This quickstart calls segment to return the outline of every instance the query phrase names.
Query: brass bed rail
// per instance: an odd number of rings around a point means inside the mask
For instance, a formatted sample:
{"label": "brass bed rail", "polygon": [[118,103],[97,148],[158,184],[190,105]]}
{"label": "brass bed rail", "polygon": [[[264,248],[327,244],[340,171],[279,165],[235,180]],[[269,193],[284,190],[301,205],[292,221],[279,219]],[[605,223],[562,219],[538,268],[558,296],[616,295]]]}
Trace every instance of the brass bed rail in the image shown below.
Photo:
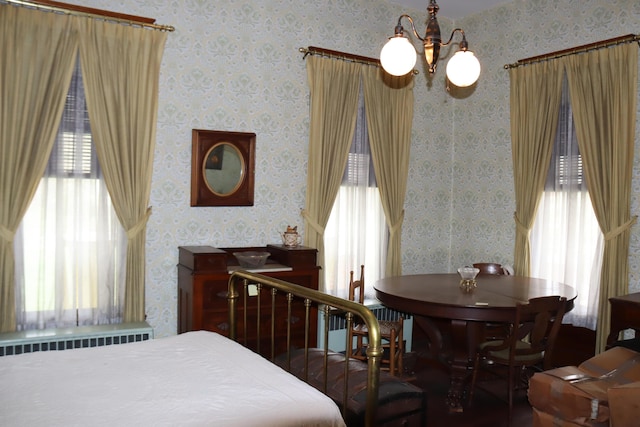
{"label": "brass bed rail", "polygon": [[[230,276],[228,289],[229,319],[229,337],[238,342],[238,301],[242,295],[243,335],[244,345],[247,346],[248,329],[252,327],[249,323],[249,300],[255,299],[256,320],[255,329],[257,336],[257,352],[261,353],[260,345],[261,337],[261,313],[263,309],[270,310],[270,336],[271,340],[270,357],[273,362],[276,356],[275,352],[276,296],[280,293],[286,296],[287,306],[286,358],[287,368],[290,364],[292,348],[291,344],[292,324],[297,323],[292,320],[292,308],[294,304],[305,304],[305,337],[304,341],[305,379],[306,380],[310,346],[316,348],[318,343],[309,343],[310,316],[317,315],[315,309],[324,315],[323,329],[324,337],[323,391],[326,395],[328,385],[327,370],[329,327],[329,318],[337,312],[345,314],[347,331],[351,328],[354,317],[358,317],[367,325],[369,336],[367,375],[367,394],[365,418],[365,426],[373,426],[377,408],[380,372],[380,362],[383,352],[378,321],[372,312],[364,305],[271,277],[245,271],[236,271]],[[347,410],[349,365],[345,354],[344,373],[344,399],[342,403],[342,414],[344,418]],[[262,292],[269,292],[271,303],[263,304]],[[351,345],[348,333],[345,346]]]}

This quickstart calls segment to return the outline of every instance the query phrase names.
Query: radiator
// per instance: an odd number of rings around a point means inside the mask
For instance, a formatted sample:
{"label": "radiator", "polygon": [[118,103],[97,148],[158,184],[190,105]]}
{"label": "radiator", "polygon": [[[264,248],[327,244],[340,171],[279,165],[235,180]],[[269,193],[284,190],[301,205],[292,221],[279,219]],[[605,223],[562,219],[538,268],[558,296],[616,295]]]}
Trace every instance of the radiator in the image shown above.
{"label": "radiator", "polygon": [[38,330],[34,330],[6,333],[0,334],[0,357],[40,351],[54,351],[122,344],[153,339],[153,330],[147,322],[138,322],[119,324]]}
{"label": "radiator", "polygon": [[[384,306],[378,303],[370,304],[365,303],[378,320],[397,320],[400,316],[404,316],[403,333],[403,338],[405,342],[405,351],[411,351],[411,344],[413,320],[411,314],[402,313]],[[346,337],[346,320],[344,316],[336,315],[330,315],[329,322],[329,348],[334,351],[338,352],[345,351]],[[319,321],[319,329],[318,334],[320,347],[324,347],[324,320],[321,314]]]}

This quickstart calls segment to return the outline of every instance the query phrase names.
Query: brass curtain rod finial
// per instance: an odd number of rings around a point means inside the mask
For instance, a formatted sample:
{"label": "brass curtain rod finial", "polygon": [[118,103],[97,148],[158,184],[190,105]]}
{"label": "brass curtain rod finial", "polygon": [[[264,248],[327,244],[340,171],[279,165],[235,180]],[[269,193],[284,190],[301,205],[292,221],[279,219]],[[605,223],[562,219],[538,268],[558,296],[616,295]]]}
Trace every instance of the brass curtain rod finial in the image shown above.
{"label": "brass curtain rod finial", "polygon": [[302,47],[298,48],[299,52],[304,54],[302,60],[305,60],[308,55],[312,53],[306,48]]}

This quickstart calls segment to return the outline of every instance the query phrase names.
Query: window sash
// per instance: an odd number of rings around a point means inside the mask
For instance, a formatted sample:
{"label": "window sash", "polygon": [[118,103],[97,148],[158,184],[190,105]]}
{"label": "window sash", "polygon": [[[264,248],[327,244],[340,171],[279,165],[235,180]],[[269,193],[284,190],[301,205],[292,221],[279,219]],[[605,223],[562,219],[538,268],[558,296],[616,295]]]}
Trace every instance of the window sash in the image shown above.
{"label": "window sash", "polygon": [[95,178],[100,172],[96,153],[92,141],[92,136],[80,64],[79,58],[76,63],[65,104],[65,108],[50,158],[45,171],[45,176]]}

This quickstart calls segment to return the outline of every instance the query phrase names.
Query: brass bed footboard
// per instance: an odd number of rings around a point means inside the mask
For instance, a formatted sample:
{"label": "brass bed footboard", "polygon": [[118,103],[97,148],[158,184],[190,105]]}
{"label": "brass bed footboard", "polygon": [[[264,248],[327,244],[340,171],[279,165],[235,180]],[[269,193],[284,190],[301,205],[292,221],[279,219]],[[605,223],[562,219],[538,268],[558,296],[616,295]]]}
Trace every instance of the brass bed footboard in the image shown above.
{"label": "brass bed footboard", "polygon": [[[366,426],[375,425],[380,376],[380,361],[383,353],[378,321],[370,310],[363,305],[301,286],[263,275],[244,271],[236,271],[230,277],[227,297],[229,306],[229,337],[245,345],[250,341],[256,345],[255,351],[275,362],[276,354],[276,327],[286,327],[286,357],[285,368],[290,367],[292,351],[299,350],[290,345],[294,327],[299,325],[301,319],[293,315],[295,306],[304,305],[304,371],[303,380],[307,380],[310,348],[317,348],[317,342],[310,342],[309,336],[316,336],[309,329],[311,316],[317,316],[318,311],[324,314],[323,331],[324,335],[323,392],[327,394],[328,382],[327,369],[330,350],[328,349],[329,325],[329,317],[336,312],[344,313],[347,329],[351,328],[354,317],[358,317],[364,321],[369,331],[369,339],[367,371],[366,408],[364,421]],[[341,406],[344,418],[346,413],[349,385],[349,365],[345,355],[343,401]],[[275,302],[286,298],[286,315],[284,323],[280,321],[283,307]],[[269,349],[260,348],[263,342],[269,342]],[[350,345],[347,334],[346,349]]]}

